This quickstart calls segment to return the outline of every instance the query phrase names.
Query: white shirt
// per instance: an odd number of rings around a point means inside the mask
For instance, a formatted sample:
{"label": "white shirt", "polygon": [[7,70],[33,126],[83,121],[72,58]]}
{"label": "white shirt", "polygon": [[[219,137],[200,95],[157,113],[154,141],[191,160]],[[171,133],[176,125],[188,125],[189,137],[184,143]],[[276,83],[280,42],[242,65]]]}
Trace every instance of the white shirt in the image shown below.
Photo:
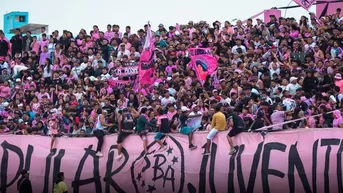
{"label": "white shirt", "polygon": [[201,122],[202,116],[203,114],[199,111],[196,113],[195,114],[193,110],[189,115],[190,116],[198,115],[200,116],[195,118],[197,119],[196,122],[197,122],[194,126],[193,124],[194,127],[190,129],[193,129],[193,131],[201,127]]}
{"label": "white shirt", "polygon": [[82,72],[81,71],[85,69],[85,67],[80,65],[81,66],[76,66],[72,68],[72,71],[75,78],[78,79],[78,75]]}
{"label": "white shirt", "polygon": [[126,51],[118,51],[117,58],[120,58],[124,55],[129,56],[130,55],[130,51],[128,50],[124,50]]}
{"label": "white shirt", "polygon": [[221,99],[220,103],[225,104],[229,104],[231,107],[230,103],[231,105],[231,100],[228,96],[226,99],[221,98]]}
{"label": "white shirt", "polygon": [[295,84],[289,83],[286,88],[285,90],[289,91],[290,96],[291,95],[295,95],[296,94],[296,90],[299,88],[301,88],[301,86],[297,83]]}
{"label": "white shirt", "polygon": [[168,88],[167,90],[169,91],[170,95],[174,96],[177,91],[173,88]]}
{"label": "white shirt", "polygon": [[176,102],[175,98],[171,96],[167,97],[169,98],[163,97],[161,100],[161,105],[165,106],[169,104],[174,103]]}
{"label": "white shirt", "polygon": [[108,79],[112,76],[111,75],[107,73],[108,74],[103,74],[99,75],[102,77],[100,78]]}
{"label": "white shirt", "polygon": [[48,73],[48,69],[46,65],[44,68],[43,77],[46,78],[53,76],[52,75],[53,67],[54,66],[50,65],[50,70]]}
{"label": "white shirt", "polygon": [[244,53],[246,53],[246,49],[245,46],[242,45],[240,46],[235,45],[232,49],[233,54],[238,54],[237,49],[240,48],[242,49],[242,53],[246,54]]}
{"label": "white shirt", "polygon": [[313,43],[309,44],[305,44],[304,49],[305,52],[309,51],[310,49],[314,49],[314,48],[316,44],[314,41]]}
{"label": "white shirt", "polygon": [[75,92],[74,94],[77,100],[80,100],[83,94],[86,94],[84,92],[80,92],[79,94],[79,92]]}

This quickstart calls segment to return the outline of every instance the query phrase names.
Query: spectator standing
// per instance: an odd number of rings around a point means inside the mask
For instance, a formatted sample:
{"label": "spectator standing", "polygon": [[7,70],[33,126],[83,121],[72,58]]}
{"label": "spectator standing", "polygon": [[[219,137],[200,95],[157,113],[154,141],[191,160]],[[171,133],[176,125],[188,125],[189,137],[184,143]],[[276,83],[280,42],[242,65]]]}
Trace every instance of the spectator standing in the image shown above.
{"label": "spectator standing", "polygon": [[96,156],[101,157],[104,155],[101,152],[104,139],[105,132],[104,131],[105,127],[109,127],[113,125],[111,124],[107,124],[105,120],[105,116],[103,114],[103,110],[100,108],[98,108],[96,112],[97,115],[95,127],[93,132],[95,136],[98,140],[96,152]]}
{"label": "spectator standing", "polygon": [[139,118],[137,120],[136,129],[136,133],[139,135],[143,142],[143,148],[146,156],[148,153],[147,144],[147,140],[148,126],[155,127],[157,126],[151,123],[150,122],[150,118],[149,120],[148,113],[149,113],[147,108],[145,107],[144,106],[141,110],[141,114]]}
{"label": "spectator standing", "polygon": [[30,193],[34,192],[32,190],[32,186],[31,182],[29,178],[29,171],[25,169],[21,171],[21,173],[22,177],[19,180],[17,184],[17,189],[19,193]]}
{"label": "spectator standing", "polygon": [[217,105],[215,108],[215,113],[212,118],[211,126],[212,128],[207,137],[207,143],[203,155],[210,155],[210,149],[211,143],[213,139],[217,134],[218,132],[223,131],[227,128],[227,123],[225,115],[221,112],[221,105]]}
{"label": "spectator standing", "polygon": [[15,35],[12,37],[10,41],[12,45],[11,47],[12,51],[12,58],[16,53],[20,53],[21,54],[23,50],[23,37],[22,37],[20,29],[16,29],[15,31]]}
{"label": "spectator standing", "polygon": [[63,172],[59,172],[57,175],[57,180],[54,185],[54,193],[68,193],[68,189],[66,183],[64,182],[65,176],[64,178],[64,174]]}

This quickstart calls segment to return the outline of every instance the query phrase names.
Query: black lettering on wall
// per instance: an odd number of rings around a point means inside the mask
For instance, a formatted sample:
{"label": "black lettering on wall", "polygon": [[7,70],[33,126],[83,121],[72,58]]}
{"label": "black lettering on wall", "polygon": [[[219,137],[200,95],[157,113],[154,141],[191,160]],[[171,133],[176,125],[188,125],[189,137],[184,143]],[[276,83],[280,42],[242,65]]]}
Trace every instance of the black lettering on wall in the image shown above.
{"label": "black lettering on wall", "polygon": [[[209,156],[203,156],[202,159],[200,168],[199,177],[199,193],[205,193],[206,191],[206,183],[207,183],[206,179],[206,175],[207,165],[209,158]],[[207,146],[206,142],[202,147],[203,148],[205,148]]]}
{"label": "black lettering on wall", "polygon": [[193,184],[189,183],[187,185],[188,192],[191,193],[197,193],[197,191],[195,187],[194,188]]}
{"label": "black lettering on wall", "polygon": [[169,136],[168,139],[172,140],[172,141],[177,147],[180,152],[181,161],[181,165],[180,172],[181,173],[180,178],[180,184],[179,182],[180,186],[178,192],[178,193],[182,193],[183,191],[185,179],[185,160],[184,162],[185,157],[183,148],[179,141],[174,138],[173,136]]}
{"label": "black lettering on wall", "polygon": [[314,144],[313,143],[312,154],[312,181],[313,193],[316,193],[317,191],[316,180],[317,182],[316,178],[316,175],[313,174],[317,174],[317,156],[318,144],[319,140],[316,140]]}
{"label": "black lettering on wall", "polygon": [[235,155],[231,155],[230,160],[229,166],[228,181],[228,191],[226,192],[231,193],[235,193],[234,184],[234,179],[235,163],[235,158],[237,154],[233,154]]}
{"label": "black lettering on wall", "polygon": [[107,159],[106,170],[106,174],[104,179],[105,183],[105,191],[106,193],[110,193],[110,186],[112,186],[115,190],[116,192],[121,193],[125,193],[125,191],[114,181],[112,177],[119,173],[124,167],[127,163],[129,159],[129,156],[125,148],[122,148],[122,152],[124,159],[123,163],[115,170],[112,173],[112,169],[114,158],[114,152],[113,150],[117,149],[117,145],[112,145],[109,150],[108,161]]}
{"label": "black lettering on wall", "polygon": [[303,186],[306,193],[312,193],[312,191],[308,180],[306,174],[303,164],[298,151],[297,150],[297,143],[295,144],[290,146],[289,158],[288,163],[288,171],[289,189],[290,193],[294,193],[295,191],[295,184],[294,169],[296,168]]}
{"label": "black lettering on wall", "polygon": [[[210,189],[211,193],[216,193],[214,178],[215,172],[215,165],[217,148],[217,144],[213,143],[212,142],[211,149],[211,155],[210,166],[209,177]],[[222,180],[221,178],[220,180]],[[220,183],[222,183],[221,181]]]}
{"label": "black lettering on wall", "polygon": [[56,153],[56,148],[54,148],[49,154],[46,159],[45,167],[44,182],[43,193],[48,193],[49,191],[49,181],[50,173],[51,163],[51,159]]}
{"label": "black lettering on wall", "polygon": [[[164,175],[164,171],[161,168],[162,165],[166,163],[167,160],[165,156],[160,154],[156,154],[158,155],[154,155],[155,159],[155,163],[153,167],[154,171],[153,173],[153,177],[152,179],[154,182],[159,179],[162,179]],[[163,158],[163,161],[160,162],[160,158]],[[159,174],[157,177],[158,172]]]}
{"label": "black lettering on wall", "polygon": [[343,147],[343,141],[341,141],[337,154],[337,172],[336,170],[337,175],[337,179],[338,183],[337,182],[338,188],[338,192],[343,192],[342,175],[342,159],[341,155],[342,157]]}
{"label": "black lettering on wall", "polygon": [[284,144],[276,142],[272,142],[264,145],[264,148],[262,158],[262,167],[261,172],[262,180],[263,192],[266,193],[270,193],[268,178],[268,175],[271,175],[276,176],[282,178],[284,178],[285,174],[283,172],[273,169],[271,169],[269,168],[270,156],[272,150],[279,150],[277,151],[285,152],[287,146]]}
{"label": "black lettering on wall", "polygon": [[[143,156],[146,154],[143,152],[141,152],[140,156],[134,161],[133,161],[131,166],[130,169],[132,183],[135,189],[136,193],[139,193],[138,186],[135,179],[134,167],[137,161],[144,157],[146,163],[148,164],[143,168],[144,171],[148,168],[150,167],[150,160],[147,158]],[[148,148],[148,150],[156,143],[155,141],[150,144],[149,144],[147,148]]]}
{"label": "black lettering on wall", "polygon": [[331,145],[339,145],[340,143],[340,139],[321,139],[321,147],[326,146],[327,146],[326,154],[325,155],[324,172],[324,185],[325,193],[330,193],[330,187],[329,174],[330,158],[331,148],[332,150]]}
{"label": "black lettering on wall", "polygon": [[[166,171],[165,176],[163,178],[163,189],[165,186],[165,182],[167,181],[171,181],[172,185],[172,192],[176,191],[175,190],[175,176],[174,178],[175,174],[174,176],[175,170],[170,166],[172,165],[168,165],[168,167]],[[170,176],[168,177],[169,172],[170,172]]]}
{"label": "black lettering on wall", "polygon": [[244,180],[244,175],[242,169],[241,155],[243,151],[245,146],[244,145],[240,145],[239,148],[239,150],[237,154],[237,180],[239,184],[240,190],[241,193],[249,193],[253,192],[256,178],[257,174],[257,170],[259,163],[259,162],[261,155],[263,144],[263,142],[261,142],[257,147],[257,149],[254,155],[249,177],[248,185],[247,189]]}
{"label": "black lettering on wall", "polygon": [[57,180],[57,174],[60,172],[61,164],[62,159],[65,154],[65,150],[63,149],[59,150],[59,151],[57,155],[54,159],[53,172],[53,178],[52,187],[52,191],[53,193],[54,184]]}
{"label": "black lettering on wall", "polygon": [[[214,180],[215,168],[215,160],[217,149],[217,144],[213,142],[212,141],[211,150],[211,157],[210,164],[209,179],[210,189],[211,193],[215,193],[216,192]],[[207,172],[207,168],[209,157],[210,156],[203,156],[200,168],[199,177],[199,193],[205,193],[206,191],[206,185],[207,181],[206,178]],[[206,143],[201,147],[204,148],[205,148],[207,144]]]}
{"label": "black lettering on wall", "polygon": [[26,156],[25,160],[25,164],[24,169],[28,170],[28,171],[30,170],[31,160],[34,148],[32,145],[28,145]]}
{"label": "black lettering on wall", "polygon": [[[13,185],[18,178],[19,178],[21,170],[23,169],[24,163],[24,156],[22,150],[18,147],[7,142],[8,141],[3,141],[3,142],[1,145],[3,149],[3,153],[1,163],[1,188],[0,186],[1,193],[6,193],[7,188]],[[17,154],[17,155],[19,159],[19,163],[16,174],[15,175],[13,179],[7,184],[7,174],[9,158],[8,150],[12,151],[13,153]]]}
{"label": "black lettering on wall", "polygon": [[[93,183],[95,184],[95,192],[102,192],[101,179],[99,171],[99,157],[95,156],[96,152],[93,150],[92,149],[93,145],[88,146],[90,147],[84,149],[85,151],[85,153],[80,162],[75,175],[74,181],[72,182],[73,192],[75,193],[79,193],[79,190],[81,186]],[[86,179],[82,180],[80,179],[83,168],[88,156],[94,157],[93,158],[93,167],[94,165],[93,172],[93,177],[91,178]]]}

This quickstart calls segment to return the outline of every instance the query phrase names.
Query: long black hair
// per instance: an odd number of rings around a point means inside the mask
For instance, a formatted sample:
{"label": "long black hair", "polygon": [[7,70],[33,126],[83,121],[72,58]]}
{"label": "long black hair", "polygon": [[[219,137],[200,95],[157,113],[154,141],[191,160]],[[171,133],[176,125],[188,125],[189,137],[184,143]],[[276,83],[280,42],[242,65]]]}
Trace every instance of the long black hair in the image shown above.
{"label": "long black hair", "polygon": [[62,181],[63,181],[62,178],[63,176],[64,178],[64,172],[59,172],[57,175],[57,179],[55,183],[57,184]]}
{"label": "long black hair", "polygon": [[47,68],[47,72],[50,73],[52,61],[48,58],[46,58],[47,63],[48,61]]}

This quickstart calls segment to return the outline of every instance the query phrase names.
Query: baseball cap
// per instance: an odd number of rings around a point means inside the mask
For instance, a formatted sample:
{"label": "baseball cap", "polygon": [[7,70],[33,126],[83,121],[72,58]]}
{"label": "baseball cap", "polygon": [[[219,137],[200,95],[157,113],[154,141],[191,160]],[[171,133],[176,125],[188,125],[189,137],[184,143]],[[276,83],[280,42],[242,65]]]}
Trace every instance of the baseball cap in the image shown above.
{"label": "baseball cap", "polygon": [[189,108],[185,107],[187,106],[182,106],[181,109],[182,112],[186,112],[189,111]]}

